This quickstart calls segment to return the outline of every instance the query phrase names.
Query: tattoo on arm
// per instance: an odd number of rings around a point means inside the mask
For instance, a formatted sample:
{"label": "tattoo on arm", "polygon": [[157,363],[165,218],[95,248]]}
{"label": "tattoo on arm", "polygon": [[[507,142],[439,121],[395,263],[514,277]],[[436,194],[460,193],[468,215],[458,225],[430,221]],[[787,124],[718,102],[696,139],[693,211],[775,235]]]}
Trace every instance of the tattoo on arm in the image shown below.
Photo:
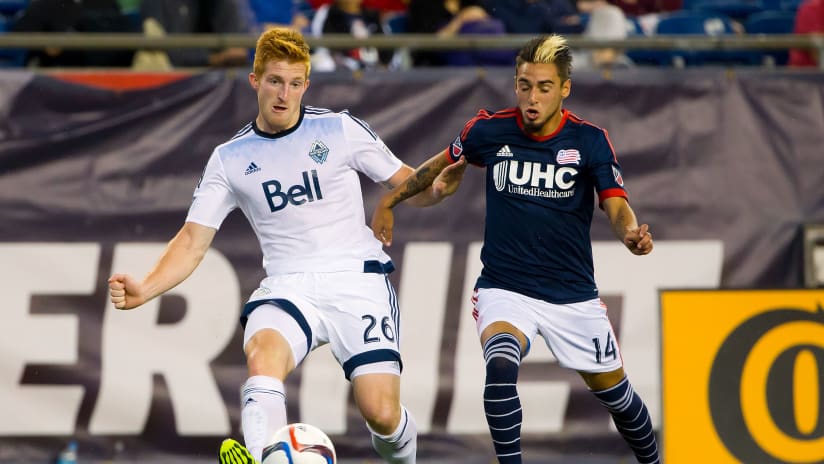
{"label": "tattoo on arm", "polygon": [[397,191],[394,191],[389,204],[390,208],[424,190],[430,186],[439,173],[439,171],[432,168],[428,163],[423,165],[417,170],[398,187]]}

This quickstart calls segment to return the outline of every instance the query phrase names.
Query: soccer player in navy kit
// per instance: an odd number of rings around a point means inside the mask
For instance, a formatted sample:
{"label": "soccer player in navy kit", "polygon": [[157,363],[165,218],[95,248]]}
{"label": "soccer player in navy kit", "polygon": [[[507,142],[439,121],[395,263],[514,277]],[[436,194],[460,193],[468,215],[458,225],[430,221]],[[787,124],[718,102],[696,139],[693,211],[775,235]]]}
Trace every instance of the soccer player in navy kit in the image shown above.
{"label": "soccer player in navy kit", "polygon": [[[140,281],[127,274],[114,274],[109,280],[111,300],[117,309],[132,309],[168,291],[186,279],[199,264],[228,213],[240,208],[259,239],[266,276],[245,306],[241,318],[249,376],[241,390],[241,424],[246,447],[230,438],[221,445],[220,462],[224,464],[249,464],[259,461],[274,432],[287,423],[284,380],[311,351],[327,342],[352,386],[354,399],[371,432],[374,449],[389,463],[412,464],[416,459],[416,427],[412,416],[400,403],[400,362],[397,297],[387,276],[394,266],[366,225],[358,172],[389,187],[397,185],[414,171],[394,155],[366,123],[347,113],[301,105],[303,96],[309,85],[310,60],[309,47],[300,33],[280,27],[263,32],[257,43],[254,70],[249,76],[250,85],[257,93],[259,115],[227,142],[215,147],[198,184],[185,222],[150,273]],[[457,182],[446,181],[414,198],[418,206],[435,204],[457,188]]]}
{"label": "soccer player in navy kit", "polygon": [[609,410],[615,424],[640,463],[659,463],[659,453],[648,410],[624,373],[620,351],[594,280],[590,232],[595,196],[608,218],[615,234],[634,255],[646,255],[654,248],[648,225],[639,225],[627,199],[620,168],[605,130],[584,121],[562,107],[562,101],[570,94],[571,53],[563,37],[554,35],[535,38],[523,47],[516,58],[515,92],[519,106],[493,113],[479,111],[449,147],[420,166],[415,173],[379,201],[372,220],[373,234],[387,245],[391,245],[393,218],[391,207],[425,189],[445,169],[463,174],[463,161],[486,168],[486,217],[484,245],[480,256],[484,267],[476,285],[474,313],[486,364],[484,409],[499,463],[522,463],[520,442],[521,406],[516,387],[519,365],[537,334],[541,335],[561,365],[577,371],[600,402]]}

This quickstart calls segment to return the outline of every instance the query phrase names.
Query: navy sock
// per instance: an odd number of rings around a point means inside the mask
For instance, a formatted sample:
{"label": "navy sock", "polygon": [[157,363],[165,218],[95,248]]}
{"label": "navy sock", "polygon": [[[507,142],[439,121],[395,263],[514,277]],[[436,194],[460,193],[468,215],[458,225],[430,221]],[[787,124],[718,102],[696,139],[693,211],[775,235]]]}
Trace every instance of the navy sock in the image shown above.
{"label": "navy sock", "polygon": [[522,409],[516,386],[521,355],[520,345],[516,337],[507,333],[501,333],[490,338],[484,345],[484,355],[486,363],[486,381],[484,391],[484,408],[494,447],[499,463],[504,464],[521,464],[521,448],[520,437],[522,418]]}
{"label": "navy sock", "polygon": [[625,377],[622,381],[609,389],[592,392],[609,411],[618,430],[633,451],[639,463],[646,464],[658,464],[660,461],[656,439],[653,430],[650,416],[644,403],[631,386],[629,380]]}

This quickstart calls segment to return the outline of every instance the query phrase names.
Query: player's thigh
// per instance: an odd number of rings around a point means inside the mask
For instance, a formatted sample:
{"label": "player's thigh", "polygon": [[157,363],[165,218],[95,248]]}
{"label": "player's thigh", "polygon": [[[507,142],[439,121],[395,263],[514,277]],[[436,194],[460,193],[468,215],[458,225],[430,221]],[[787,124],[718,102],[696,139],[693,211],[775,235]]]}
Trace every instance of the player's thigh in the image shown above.
{"label": "player's thigh", "polygon": [[297,322],[294,317],[273,304],[264,304],[257,307],[249,316],[244,332],[244,343],[243,347],[250,375],[263,375],[272,376],[283,380],[302,360],[308,352],[306,333]]}
{"label": "player's thigh", "polygon": [[623,366],[619,347],[611,324],[607,316],[606,307],[598,297],[588,301],[566,304],[554,304],[543,302],[544,308],[537,314],[541,319],[539,331],[561,366],[585,373],[606,373],[618,370]]}
{"label": "player's thigh", "polygon": [[490,338],[496,334],[504,332],[514,334],[521,344],[522,351],[525,355],[538,330],[538,326],[534,316],[529,308],[531,301],[519,294],[507,290],[491,288],[481,288],[475,290],[473,298],[474,307],[472,316],[475,318],[477,331],[482,345]]}
{"label": "player's thigh", "polygon": [[324,325],[333,354],[343,367],[346,378],[351,380],[356,369],[367,364],[400,361],[399,342],[399,312],[397,304],[397,297],[387,277],[381,274],[361,273],[335,273],[324,285],[324,303],[320,305]]}
{"label": "player's thigh", "polygon": [[[244,308],[246,319],[244,330],[244,349],[250,369],[270,369],[273,362],[280,371],[285,369],[287,373],[299,365],[310,351],[323,342],[323,329],[318,310],[309,296],[313,285],[311,274],[290,274],[290,275],[269,277],[262,282],[260,288],[254,292]],[[284,355],[284,348],[291,352],[291,357]]]}

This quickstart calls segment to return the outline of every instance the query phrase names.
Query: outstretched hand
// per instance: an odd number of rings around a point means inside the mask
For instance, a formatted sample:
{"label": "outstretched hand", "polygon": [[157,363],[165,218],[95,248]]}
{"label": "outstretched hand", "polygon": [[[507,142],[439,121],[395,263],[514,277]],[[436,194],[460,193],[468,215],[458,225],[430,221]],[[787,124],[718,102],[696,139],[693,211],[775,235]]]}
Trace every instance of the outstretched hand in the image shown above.
{"label": "outstretched hand", "polygon": [[458,161],[447,166],[442,170],[432,183],[433,194],[435,198],[443,198],[453,194],[458,188],[460,184],[467,165],[465,157],[461,156]]}
{"label": "outstretched hand", "polygon": [[110,295],[110,299],[116,309],[126,310],[134,308],[143,304],[146,300],[142,294],[141,285],[131,276],[127,274],[114,274],[108,280]]}
{"label": "outstretched hand", "polygon": [[649,226],[643,223],[640,227],[633,229],[627,231],[623,238],[623,242],[628,249],[635,255],[644,255],[648,254],[652,251],[653,247],[652,233],[649,230]]}

